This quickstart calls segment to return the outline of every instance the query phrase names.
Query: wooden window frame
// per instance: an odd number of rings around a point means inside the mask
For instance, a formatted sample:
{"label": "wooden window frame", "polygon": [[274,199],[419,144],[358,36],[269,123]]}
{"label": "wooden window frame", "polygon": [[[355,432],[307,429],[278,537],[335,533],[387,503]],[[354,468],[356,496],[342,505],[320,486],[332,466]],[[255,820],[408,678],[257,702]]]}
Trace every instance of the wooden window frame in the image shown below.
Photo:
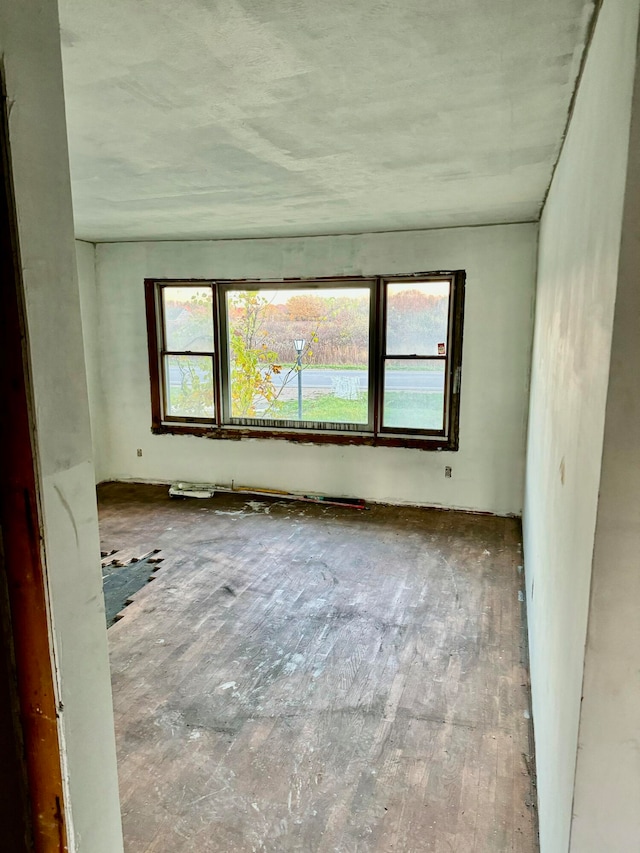
{"label": "wooden window frame", "polygon": [[[166,288],[193,287],[194,281],[158,281],[153,293],[154,309],[156,318],[155,329],[157,356],[157,363],[156,368],[159,378],[157,392],[160,408],[161,423],[172,424],[185,424],[199,426],[208,426],[219,421],[219,414],[221,410],[219,406],[219,381],[217,367],[219,356],[218,339],[215,319],[217,315],[217,289],[212,282],[197,282],[211,288],[212,296],[212,315],[214,319],[213,350],[209,351],[176,350],[168,348],[165,331],[164,303],[161,292]],[[167,414],[168,409],[168,402],[164,366],[165,358],[176,356],[211,358],[214,383],[213,393],[214,413],[214,418],[187,417]]]}
{"label": "wooden window frame", "polygon": [[[407,447],[428,450],[458,450],[464,304],[466,273],[462,270],[412,273],[408,275],[330,277],[302,278],[277,280],[179,279],[145,279],[145,292],[151,397],[152,429],[153,434],[186,434],[224,440],[239,440],[247,438],[278,439],[304,443]],[[369,418],[367,425],[305,422],[300,424],[231,417],[226,402],[228,364],[227,339],[226,294],[234,290],[253,289],[335,289],[342,287],[370,287],[370,349],[368,390]],[[180,351],[176,354],[212,357],[213,366],[215,418],[211,419],[177,417],[164,415],[166,405],[163,363],[168,351],[165,346],[162,290],[167,287],[211,287],[213,311],[214,353]],[[446,349],[444,355],[393,354],[386,351],[387,288],[389,284],[445,280],[451,281]],[[406,360],[441,361],[445,366],[445,403],[442,430],[424,430],[383,426],[384,370],[386,359]]]}

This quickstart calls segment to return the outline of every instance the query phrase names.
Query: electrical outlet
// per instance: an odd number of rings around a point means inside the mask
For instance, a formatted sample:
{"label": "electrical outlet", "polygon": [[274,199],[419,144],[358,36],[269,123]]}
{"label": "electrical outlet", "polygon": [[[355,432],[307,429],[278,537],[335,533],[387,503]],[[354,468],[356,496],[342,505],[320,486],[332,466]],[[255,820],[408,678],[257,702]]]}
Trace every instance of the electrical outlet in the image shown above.
{"label": "electrical outlet", "polygon": [[452,476],[452,468],[449,466],[445,466],[444,473],[445,478],[451,478]]}
{"label": "electrical outlet", "polygon": [[142,458],[143,452],[141,448],[138,448],[137,451],[137,456]]}

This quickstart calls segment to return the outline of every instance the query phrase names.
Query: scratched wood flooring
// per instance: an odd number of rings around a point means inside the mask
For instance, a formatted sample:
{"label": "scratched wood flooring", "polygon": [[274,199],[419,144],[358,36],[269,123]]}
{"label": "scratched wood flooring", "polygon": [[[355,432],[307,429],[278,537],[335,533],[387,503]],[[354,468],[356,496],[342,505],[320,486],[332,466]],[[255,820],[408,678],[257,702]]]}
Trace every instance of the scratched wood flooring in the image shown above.
{"label": "scratched wood flooring", "polygon": [[527,676],[523,652],[519,523],[515,520],[423,509],[374,506],[365,511],[292,503],[248,502],[247,497],[220,495],[210,500],[170,500],[165,487],[109,484],[98,489],[103,549],[160,550],[165,559],[155,581],[144,588],[109,632],[122,809],[127,853],[236,853],[254,851],[321,853],[495,853],[536,851],[527,713]]}

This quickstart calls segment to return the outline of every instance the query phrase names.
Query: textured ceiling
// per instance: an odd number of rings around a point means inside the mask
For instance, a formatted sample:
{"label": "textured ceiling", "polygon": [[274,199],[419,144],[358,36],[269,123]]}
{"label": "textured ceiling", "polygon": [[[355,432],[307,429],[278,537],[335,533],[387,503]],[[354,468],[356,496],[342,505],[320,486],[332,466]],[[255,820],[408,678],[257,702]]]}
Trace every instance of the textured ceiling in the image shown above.
{"label": "textured ceiling", "polygon": [[93,240],[180,239],[351,233],[528,220],[537,218],[559,149],[593,4],[578,0],[111,0],[59,0],[74,207],[78,237]]}

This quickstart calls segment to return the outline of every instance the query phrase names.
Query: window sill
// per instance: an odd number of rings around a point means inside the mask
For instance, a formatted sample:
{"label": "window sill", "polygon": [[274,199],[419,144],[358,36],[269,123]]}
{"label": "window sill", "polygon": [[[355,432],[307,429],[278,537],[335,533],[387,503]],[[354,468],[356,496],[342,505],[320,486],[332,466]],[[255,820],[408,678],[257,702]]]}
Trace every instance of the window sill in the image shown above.
{"label": "window sill", "polygon": [[424,436],[394,434],[376,435],[348,432],[321,432],[305,430],[298,431],[252,428],[224,427],[215,427],[185,424],[166,423],[151,427],[154,435],[187,435],[216,440],[276,439],[297,443],[324,445],[325,444],[382,447],[397,447],[430,451],[458,451],[458,442],[441,436],[428,437]]}

